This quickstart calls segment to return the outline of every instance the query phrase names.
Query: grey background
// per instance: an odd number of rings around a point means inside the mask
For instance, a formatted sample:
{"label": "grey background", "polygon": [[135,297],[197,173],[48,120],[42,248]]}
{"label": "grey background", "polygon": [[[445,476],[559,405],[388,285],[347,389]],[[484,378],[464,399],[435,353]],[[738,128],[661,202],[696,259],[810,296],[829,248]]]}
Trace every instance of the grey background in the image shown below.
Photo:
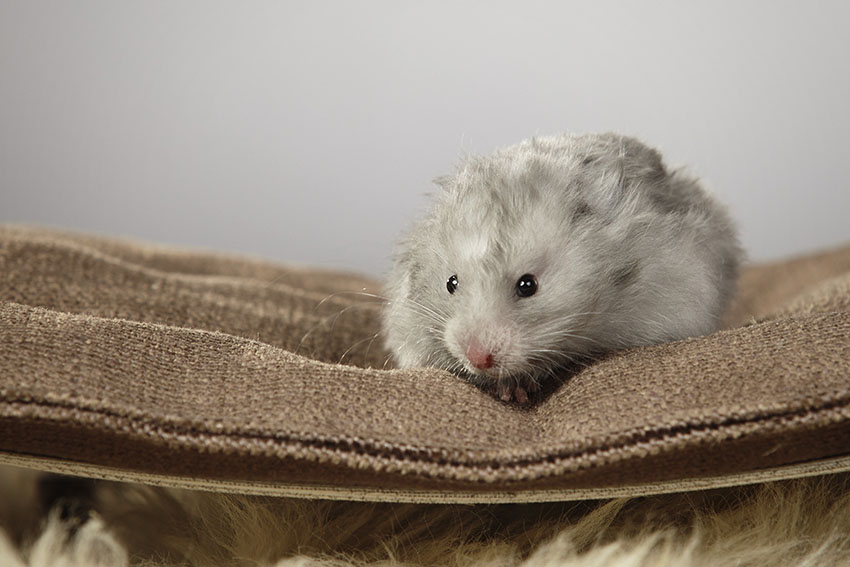
{"label": "grey background", "polygon": [[850,2],[434,2],[218,2],[0,1],[0,17],[0,221],[47,224],[178,244],[257,254],[282,261],[349,268],[378,275],[388,266],[392,243],[405,224],[423,209],[431,179],[448,171],[460,152],[486,152],[536,134],[614,130],[638,136],[663,150],[670,164],[689,165],[731,208],[742,227],[742,239],[753,259],[770,258],[850,241],[848,169],[850,154]]}

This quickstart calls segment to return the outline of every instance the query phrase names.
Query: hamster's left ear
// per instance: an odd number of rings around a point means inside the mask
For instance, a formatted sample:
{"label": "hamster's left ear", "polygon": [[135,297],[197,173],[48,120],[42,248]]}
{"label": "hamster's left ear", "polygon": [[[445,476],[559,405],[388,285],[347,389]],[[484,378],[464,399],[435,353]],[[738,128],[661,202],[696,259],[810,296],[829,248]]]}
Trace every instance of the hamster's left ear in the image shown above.
{"label": "hamster's left ear", "polygon": [[609,209],[616,207],[631,195],[639,187],[662,187],[667,177],[667,172],[659,152],[634,138],[615,134],[610,134],[603,137],[603,144],[597,152],[589,153],[585,161],[593,167],[604,170],[603,183],[599,186],[604,208]]}

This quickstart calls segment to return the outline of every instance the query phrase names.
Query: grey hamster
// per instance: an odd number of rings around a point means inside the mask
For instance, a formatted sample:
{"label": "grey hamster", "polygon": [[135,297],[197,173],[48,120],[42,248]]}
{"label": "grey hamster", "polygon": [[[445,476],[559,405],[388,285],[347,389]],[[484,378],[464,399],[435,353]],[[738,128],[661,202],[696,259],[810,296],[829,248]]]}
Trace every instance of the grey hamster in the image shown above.
{"label": "grey hamster", "polygon": [[399,367],[435,366],[457,373],[506,400],[526,401],[542,382],[572,362],[619,349],[654,344],[712,333],[733,293],[742,254],[734,227],[725,209],[684,172],[667,169],[658,152],[634,138],[608,133],[532,138],[489,155],[464,158],[451,175],[439,179],[430,210],[400,239],[386,285],[387,304],[382,317],[386,344]]}

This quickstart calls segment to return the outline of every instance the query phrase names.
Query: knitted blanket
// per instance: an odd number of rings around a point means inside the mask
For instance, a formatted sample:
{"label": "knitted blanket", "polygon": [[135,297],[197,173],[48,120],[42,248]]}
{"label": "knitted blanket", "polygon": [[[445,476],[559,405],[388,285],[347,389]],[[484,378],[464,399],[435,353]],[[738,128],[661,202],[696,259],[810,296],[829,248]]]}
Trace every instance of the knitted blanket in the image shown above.
{"label": "knitted blanket", "polygon": [[563,383],[528,406],[505,403],[444,370],[391,368],[379,334],[380,284],[354,274],[278,265],[261,260],[15,225],[0,227],[0,462],[80,475],[213,490],[373,500],[465,502],[536,501],[655,493],[808,475],[850,469],[850,246],[746,268],[724,329],[709,336],[611,354],[564,377]]}

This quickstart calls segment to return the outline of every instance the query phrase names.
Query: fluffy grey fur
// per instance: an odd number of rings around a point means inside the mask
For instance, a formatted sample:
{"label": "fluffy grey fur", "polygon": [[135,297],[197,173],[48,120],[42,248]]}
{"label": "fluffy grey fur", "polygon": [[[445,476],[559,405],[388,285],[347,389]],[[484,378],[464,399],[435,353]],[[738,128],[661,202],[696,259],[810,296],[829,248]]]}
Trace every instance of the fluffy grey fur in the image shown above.
{"label": "fluffy grey fur", "polygon": [[[452,175],[436,180],[442,189],[434,197],[431,209],[401,238],[387,284],[388,303],[383,322],[387,346],[401,367],[434,366],[457,372],[509,399],[526,400],[544,378],[570,362],[599,353],[712,333],[734,290],[741,254],[734,227],[724,207],[710,197],[693,177],[666,168],[658,152],[633,138],[609,133],[533,138],[483,157],[464,158]],[[517,294],[517,281],[524,273],[535,276],[537,292],[525,298]],[[456,274],[458,286],[449,294],[447,280]],[[484,352],[491,356],[486,364],[473,364]]]}

